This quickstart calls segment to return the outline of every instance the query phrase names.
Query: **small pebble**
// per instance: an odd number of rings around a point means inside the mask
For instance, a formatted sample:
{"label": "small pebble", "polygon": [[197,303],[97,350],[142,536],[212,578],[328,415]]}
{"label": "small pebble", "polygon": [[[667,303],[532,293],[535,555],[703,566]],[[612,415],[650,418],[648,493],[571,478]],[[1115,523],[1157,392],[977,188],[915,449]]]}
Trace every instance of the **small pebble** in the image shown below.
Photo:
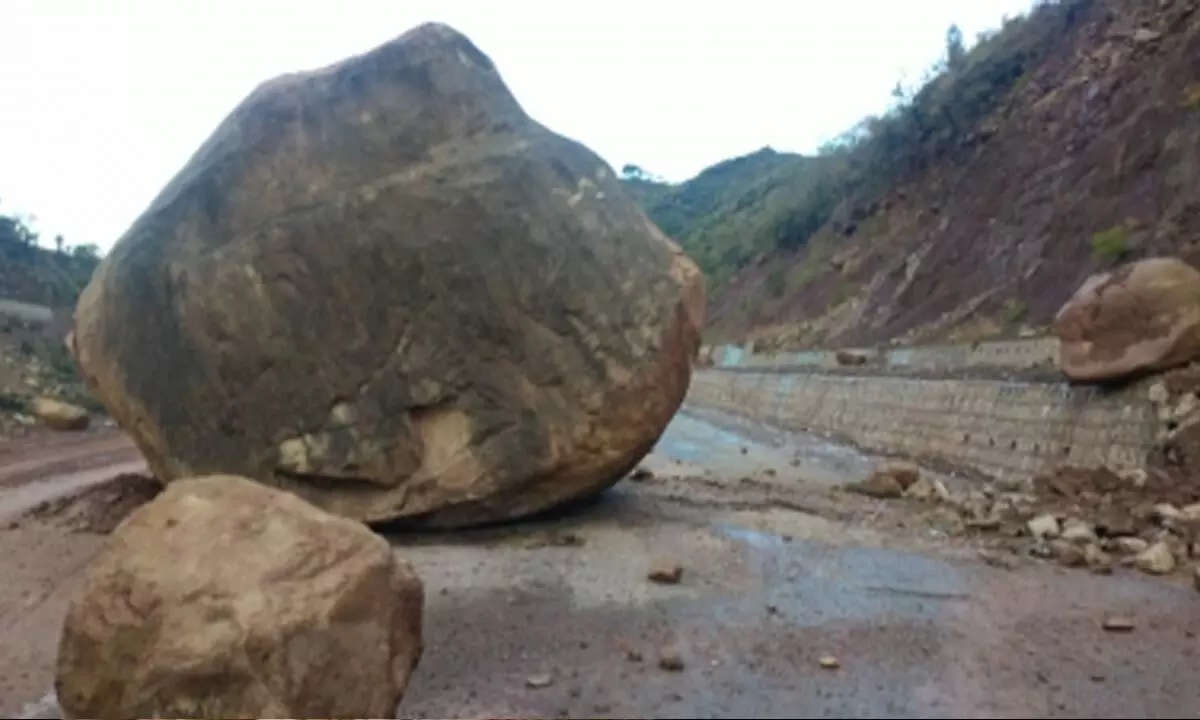
{"label": "small pebble", "polygon": [[550,686],[553,682],[552,676],[548,673],[539,673],[527,677],[526,681],[526,685],[531,688],[544,688]]}
{"label": "small pebble", "polygon": [[1129,632],[1135,629],[1135,624],[1133,618],[1126,616],[1110,616],[1105,619],[1102,626],[1104,630],[1112,632]]}
{"label": "small pebble", "polygon": [[660,669],[670,672],[679,672],[684,669],[685,664],[681,654],[677,650],[669,649],[665,649],[660,654],[658,665]]}

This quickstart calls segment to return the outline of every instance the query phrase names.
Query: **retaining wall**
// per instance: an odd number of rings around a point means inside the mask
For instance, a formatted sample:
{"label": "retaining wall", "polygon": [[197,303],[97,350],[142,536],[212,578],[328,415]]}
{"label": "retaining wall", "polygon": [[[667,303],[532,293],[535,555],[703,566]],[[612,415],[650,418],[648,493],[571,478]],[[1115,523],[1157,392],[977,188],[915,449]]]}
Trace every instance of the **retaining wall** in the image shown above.
{"label": "retaining wall", "polygon": [[932,380],[901,377],[830,375],[818,371],[762,372],[746,369],[696,369],[687,401],[691,405],[717,409],[793,431],[810,432],[847,442],[872,452],[900,455],[973,470],[995,477],[1023,477],[1064,464],[1087,467],[1107,466],[1117,470],[1142,466],[1158,432],[1157,413],[1144,383],[1115,391],[1053,383],[982,380]]}
{"label": "retaining wall", "polygon": [[[1053,336],[1011,340],[1002,340],[977,343],[894,347],[888,348],[843,348],[865,356],[868,364],[892,371],[962,369],[984,368],[1006,370],[1020,370],[1040,366],[1052,366],[1057,362],[1058,342]],[[740,345],[724,345],[702,348],[701,355],[712,358],[712,364],[717,367],[749,369],[762,368],[833,368],[841,366],[836,359],[837,351],[820,349],[796,351],[753,352],[752,344]]]}

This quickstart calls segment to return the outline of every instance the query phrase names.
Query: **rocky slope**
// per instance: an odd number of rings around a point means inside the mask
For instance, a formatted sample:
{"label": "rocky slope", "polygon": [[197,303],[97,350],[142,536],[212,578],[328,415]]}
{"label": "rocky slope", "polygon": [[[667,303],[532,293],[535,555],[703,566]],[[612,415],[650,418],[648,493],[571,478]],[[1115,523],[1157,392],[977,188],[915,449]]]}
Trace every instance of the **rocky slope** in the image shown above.
{"label": "rocky slope", "polygon": [[[1040,5],[1028,17],[1014,20],[950,63],[923,88],[882,118],[869,118],[823,155],[823,166],[789,162],[797,181],[791,186],[790,207],[768,209],[750,190],[755,182],[737,178],[719,192],[730,201],[676,230],[663,203],[683,195],[705,175],[669,192],[641,193],[651,216],[675,234],[717,282],[711,296],[711,340],[759,340],[768,345],[866,344],[892,341],[971,340],[1040,330],[1087,275],[1127,260],[1165,253],[1200,261],[1200,21],[1196,0],[1064,0]],[[724,225],[732,244],[701,229]],[[741,217],[765,221],[756,228]]]}

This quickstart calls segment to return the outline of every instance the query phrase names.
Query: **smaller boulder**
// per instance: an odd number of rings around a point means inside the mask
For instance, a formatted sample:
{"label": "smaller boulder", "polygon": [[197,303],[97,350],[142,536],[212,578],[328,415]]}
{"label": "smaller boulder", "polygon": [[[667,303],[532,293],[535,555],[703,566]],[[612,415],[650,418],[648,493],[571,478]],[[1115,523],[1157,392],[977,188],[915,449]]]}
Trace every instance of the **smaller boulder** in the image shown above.
{"label": "smaller boulder", "polygon": [[55,691],[66,717],[392,717],[422,651],[423,588],[419,579],[384,540],[357,522],[325,513],[293,495],[239,477],[210,476],[173,482],[158,498],[131,514],[118,528],[85,576],[82,589],[68,610],[59,646]]}
{"label": "smaller boulder", "polygon": [[1151,258],[1123,266],[1111,272],[1101,273],[1088,278],[1057,314],[1052,329],[1060,341],[1059,368],[1070,380],[1078,382],[1110,382],[1185,364],[1200,356],[1200,271],[1179,260],[1171,258]]}
{"label": "smaller boulder", "polygon": [[889,499],[902,497],[905,488],[891,475],[876,472],[862,480],[846,484],[845,489],[850,492],[878,499]]}
{"label": "smaller boulder", "polygon": [[66,402],[45,397],[38,397],[31,402],[30,410],[37,419],[48,428],[59,431],[81,431],[87,429],[90,423],[90,416],[87,410]]}

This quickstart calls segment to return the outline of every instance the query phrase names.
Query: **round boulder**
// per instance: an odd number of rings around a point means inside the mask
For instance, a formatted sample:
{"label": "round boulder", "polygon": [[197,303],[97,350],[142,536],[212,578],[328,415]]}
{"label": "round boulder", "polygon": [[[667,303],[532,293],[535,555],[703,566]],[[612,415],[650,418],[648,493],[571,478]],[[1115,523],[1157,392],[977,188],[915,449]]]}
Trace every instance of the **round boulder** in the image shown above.
{"label": "round boulder", "polygon": [[1081,382],[1111,382],[1184,364],[1200,357],[1200,272],[1177,258],[1150,258],[1089,277],[1057,314],[1052,329],[1060,341],[1059,368],[1070,380]]}
{"label": "round boulder", "polygon": [[74,344],[77,361],[94,392],[135,440],[160,480],[227,472],[289,489],[325,509],[369,522],[398,520],[446,528],[517,518],[598,493],[624,476],[651,449],[685,396],[703,319],[704,285],[697,267],[645,217],[608,165],[581,144],[555,134],[526,115],[487,56],[451,27],[429,23],[359,57],[317,71],[285,76],[260,86],[230,115],[119,241],[97,270],[77,307]]}
{"label": "round boulder", "polygon": [[84,579],[83,587],[69,608],[59,646],[56,687],[59,702],[67,717],[132,718],[392,717],[422,652],[423,588],[410,566],[397,559],[387,542],[356,521],[330,515],[290,494],[241,478],[210,475],[174,483],[155,500],[134,512],[118,527]]}

